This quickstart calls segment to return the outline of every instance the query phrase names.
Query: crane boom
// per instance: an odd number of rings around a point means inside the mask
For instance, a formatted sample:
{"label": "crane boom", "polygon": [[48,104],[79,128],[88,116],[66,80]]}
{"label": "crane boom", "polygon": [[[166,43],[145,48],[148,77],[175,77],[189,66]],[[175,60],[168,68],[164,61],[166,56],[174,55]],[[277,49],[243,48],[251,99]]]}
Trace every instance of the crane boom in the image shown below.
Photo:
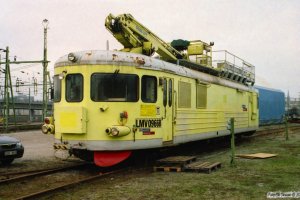
{"label": "crane boom", "polygon": [[105,26],[113,35],[124,47],[123,51],[139,53],[150,56],[155,52],[159,54],[163,60],[174,62],[184,57],[183,53],[177,50],[167,43],[150,31],[150,30],[133,18],[133,16],[129,14],[123,14],[116,17],[111,14],[105,19]]}
{"label": "crane boom", "polygon": [[[164,41],[139,22],[133,18],[133,16],[129,14],[123,14],[116,16],[110,14],[106,17],[105,26],[124,47],[121,51],[137,53],[143,54],[149,56],[153,55],[156,51],[161,57],[160,59],[199,71],[223,78],[246,85],[253,85],[255,82],[255,67],[244,60],[226,51],[213,51],[216,52],[224,52],[225,59],[221,60],[215,60],[217,66],[213,66],[212,51],[213,42],[207,43],[200,40],[191,41],[181,40],[174,40],[169,44]],[[232,57],[232,61],[228,60],[228,56]]]}

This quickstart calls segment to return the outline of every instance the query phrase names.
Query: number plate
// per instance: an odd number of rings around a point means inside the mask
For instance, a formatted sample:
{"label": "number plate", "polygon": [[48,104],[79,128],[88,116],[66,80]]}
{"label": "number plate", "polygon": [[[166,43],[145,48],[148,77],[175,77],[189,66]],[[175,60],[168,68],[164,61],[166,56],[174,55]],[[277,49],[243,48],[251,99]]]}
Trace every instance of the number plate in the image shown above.
{"label": "number plate", "polygon": [[15,155],[17,154],[17,151],[8,151],[4,152],[5,157],[6,156]]}

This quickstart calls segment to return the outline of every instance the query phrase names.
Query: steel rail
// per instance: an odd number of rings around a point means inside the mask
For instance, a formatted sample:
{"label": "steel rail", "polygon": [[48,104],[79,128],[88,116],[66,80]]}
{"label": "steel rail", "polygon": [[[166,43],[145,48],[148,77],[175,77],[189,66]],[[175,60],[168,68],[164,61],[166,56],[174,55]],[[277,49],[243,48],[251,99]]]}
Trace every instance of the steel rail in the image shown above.
{"label": "steel rail", "polygon": [[[43,170],[38,170],[32,173],[31,172],[27,172],[30,174],[22,173],[26,175],[23,175],[14,177],[6,179],[0,180],[0,185],[5,183],[6,184],[14,182],[20,180],[28,178],[37,177],[35,176],[45,175],[58,172],[61,171],[63,171],[71,169],[75,169],[89,164],[87,163],[82,163],[82,164],[70,166],[58,168]],[[1,176],[5,176],[4,174],[0,174]],[[12,175],[14,175],[13,172]],[[22,174],[21,171],[20,173]]]}
{"label": "steel rail", "polygon": [[36,198],[52,192],[54,192],[62,189],[69,188],[75,186],[80,183],[85,183],[99,178],[103,178],[109,175],[114,174],[116,174],[124,171],[127,169],[122,169],[120,170],[119,170],[103,173],[85,178],[84,178],[80,180],[69,183],[64,184],[59,186],[37,192],[23,196],[16,198],[18,200],[22,200]]}
{"label": "steel rail", "polygon": [[[63,168],[65,167],[55,167],[53,168],[44,169],[30,170],[27,171],[13,172],[4,173],[6,172],[0,172],[0,176],[4,176],[7,177],[17,175],[21,175],[25,174],[34,173],[45,171],[58,169]],[[82,163],[81,163],[77,165],[66,166],[69,167],[75,167],[79,165],[79,166],[84,164]]]}
{"label": "steel rail", "polygon": [[[278,127],[272,128],[273,127],[265,129],[258,130],[251,136],[254,137],[266,135],[273,134],[274,132],[279,133],[281,133],[285,131],[285,127]],[[293,126],[289,126],[289,131],[293,131],[300,130],[300,126],[296,124],[291,125]]]}

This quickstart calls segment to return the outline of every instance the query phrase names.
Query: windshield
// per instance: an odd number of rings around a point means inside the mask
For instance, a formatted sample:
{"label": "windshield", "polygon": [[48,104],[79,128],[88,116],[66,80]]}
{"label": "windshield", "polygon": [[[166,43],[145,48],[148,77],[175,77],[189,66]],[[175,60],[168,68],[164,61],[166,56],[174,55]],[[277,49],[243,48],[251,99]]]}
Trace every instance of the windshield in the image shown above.
{"label": "windshield", "polygon": [[131,74],[108,73],[102,74],[104,73],[97,73],[92,75],[91,80],[91,99],[94,101],[104,101],[127,102],[134,102],[138,101],[138,90],[139,80],[137,75]]}
{"label": "windshield", "polygon": [[78,102],[82,101],[83,97],[83,76],[80,74],[68,74],[66,77],[66,100],[69,102]]}

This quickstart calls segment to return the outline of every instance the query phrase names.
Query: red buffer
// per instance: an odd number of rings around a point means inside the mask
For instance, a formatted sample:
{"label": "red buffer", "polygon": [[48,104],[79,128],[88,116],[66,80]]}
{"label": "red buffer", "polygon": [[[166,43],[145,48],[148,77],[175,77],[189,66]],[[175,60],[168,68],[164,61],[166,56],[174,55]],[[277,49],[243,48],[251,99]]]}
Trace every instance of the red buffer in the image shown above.
{"label": "red buffer", "polygon": [[130,156],[132,152],[130,151],[115,151],[111,152],[95,151],[94,154],[94,162],[97,166],[104,167],[109,167],[117,164],[125,160]]}

